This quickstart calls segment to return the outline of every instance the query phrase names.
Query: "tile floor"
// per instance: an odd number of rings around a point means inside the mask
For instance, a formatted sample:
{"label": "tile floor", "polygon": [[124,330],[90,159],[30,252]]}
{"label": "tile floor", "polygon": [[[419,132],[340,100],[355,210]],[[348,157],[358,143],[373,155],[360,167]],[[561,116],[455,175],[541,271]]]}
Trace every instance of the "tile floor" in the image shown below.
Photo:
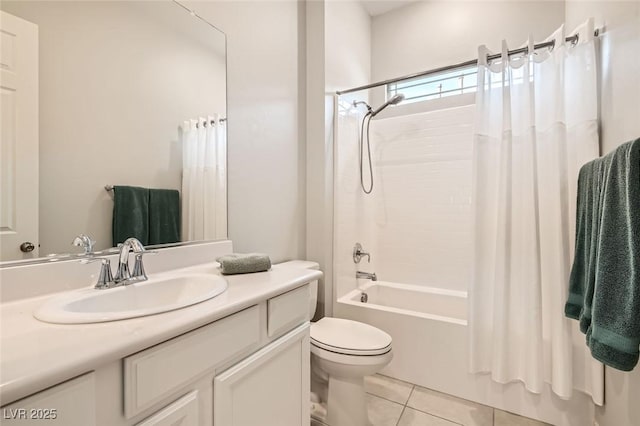
{"label": "tile floor", "polygon": [[[365,378],[365,385],[367,396],[369,417],[373,426],[542,426],[547,424],[455,397],[381,375],[376,375]],[[312,426],[323,426],[319,422],[312,421]]]}

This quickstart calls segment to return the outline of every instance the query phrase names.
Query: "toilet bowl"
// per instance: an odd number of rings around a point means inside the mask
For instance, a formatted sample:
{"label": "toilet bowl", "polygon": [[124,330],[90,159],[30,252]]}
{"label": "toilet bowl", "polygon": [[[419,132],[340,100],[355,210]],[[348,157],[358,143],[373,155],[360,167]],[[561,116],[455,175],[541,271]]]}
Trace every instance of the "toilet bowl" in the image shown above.
{"label": "toilet bowl", "polygon": [[[369,426],[364,385],[364,377],[378,372],[388,364],[393,357],[391,336],[379,329],[367,324],[345,319],[325,317],[311,324],[310,336],[311,340],[311,389],[313,396],[312,406],[317,406],[318,410],[312,410],[312,415],[330,426]],[[319,269],[319,265],[314,262],[296,260],[280,264],[311,269]],[[315,315],[317,296],[317,282],[312,282],[311,286],[312,298],[309,310],[310,318]]]}
{"label": "toilet bowl", "polygon": [[[312,370],[316,375],[320,375],[327,387],[325,394],[327,414],[325,419],[320,419],[331,426],[364,426],[369,424],[364,386],[364,376],[375,374],[387,365],[393,358],[391,345],[392,339],[387,333],[364,323],[343,319],[326,317],[311,325],[311,358]],[[317,379],[311,383],[319,383]]]}

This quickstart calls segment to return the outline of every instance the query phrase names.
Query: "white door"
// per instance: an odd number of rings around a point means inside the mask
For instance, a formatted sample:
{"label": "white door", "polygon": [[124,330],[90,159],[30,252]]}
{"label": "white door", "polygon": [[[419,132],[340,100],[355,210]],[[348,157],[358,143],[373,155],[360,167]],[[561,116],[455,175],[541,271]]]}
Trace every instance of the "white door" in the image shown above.
{"label": "white door", "polygon": [[307,323],[262,349],[248,358],[215,378],[214,383],[214,426],[298,426],[310,423],[310,351],[309,324]]}
{"label": "white door", "polygon": [[0,130],[0,261],[38,257],[38,159],[38,27],[34,24],[4,12],[0,11]]}

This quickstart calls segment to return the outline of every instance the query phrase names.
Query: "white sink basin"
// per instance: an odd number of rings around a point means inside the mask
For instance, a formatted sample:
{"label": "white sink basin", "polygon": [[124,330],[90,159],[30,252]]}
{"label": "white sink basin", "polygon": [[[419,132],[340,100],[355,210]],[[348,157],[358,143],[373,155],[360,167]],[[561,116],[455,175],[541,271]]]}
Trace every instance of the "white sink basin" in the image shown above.
{"label": "white sink basin", "polygon": [[211,274],[189,274],[180,276],[162,276],[151,278],[147,281],[103,290],[92,289],[84,289],[70,292],[50,298],[39,308],[34,313],[35,318],[45,322],[65,324],[75,324],[105,322],[149,315],[170,311],[199,303],[212,298],[224,292],[227,288],[227,282],[222,277]]}

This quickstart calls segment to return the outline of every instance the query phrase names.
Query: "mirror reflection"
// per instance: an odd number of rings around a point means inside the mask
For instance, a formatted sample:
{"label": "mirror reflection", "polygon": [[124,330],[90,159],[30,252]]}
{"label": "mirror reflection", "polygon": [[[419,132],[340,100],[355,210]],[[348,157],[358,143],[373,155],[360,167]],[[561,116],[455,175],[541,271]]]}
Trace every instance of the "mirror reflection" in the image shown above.
{"label": "mirror reflection", "polygon": [[2,109],[0,233],[2,261],[46,256],[55,253],[97,251],[112,247],[128,236],[136,236],[146,245],[226,238],[226,35],[176,3],[168,1],[134,2],[1,1],[1,61]]}

